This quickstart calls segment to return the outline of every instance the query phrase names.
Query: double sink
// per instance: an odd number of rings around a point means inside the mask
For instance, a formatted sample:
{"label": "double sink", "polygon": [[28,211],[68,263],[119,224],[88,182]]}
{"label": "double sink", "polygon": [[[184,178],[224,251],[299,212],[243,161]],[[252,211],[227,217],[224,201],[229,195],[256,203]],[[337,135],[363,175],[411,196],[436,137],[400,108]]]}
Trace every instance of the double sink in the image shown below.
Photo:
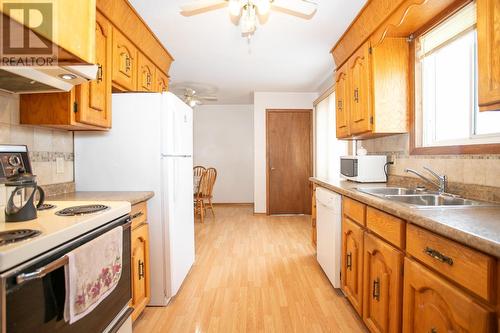
{"label": "double sink", "polygon": [[451,194],[428,191],[422,190],[397,187],[380,187],[364,188],[357,188],[358,191],[396,202],[406,204],[415,208],[419,208],[466,207],[497,206],[491,203],[467,199]]}

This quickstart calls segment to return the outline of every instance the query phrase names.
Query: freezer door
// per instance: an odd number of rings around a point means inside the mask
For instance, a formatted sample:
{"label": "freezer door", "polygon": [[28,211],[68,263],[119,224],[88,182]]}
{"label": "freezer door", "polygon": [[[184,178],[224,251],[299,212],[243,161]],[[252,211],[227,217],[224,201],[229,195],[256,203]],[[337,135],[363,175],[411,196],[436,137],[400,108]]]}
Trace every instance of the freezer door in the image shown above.
{"label": "freezer door", "polygon": [[191,156],[193,151],[193,109],[190,107],[172,93],[164,93],[162,96],[163,100],[162,105],[162,154],[172,156],[180,156],[182,155]]}
{"label": "freezer door", "polygon": [[163,202],[164,216],[167,216],[168,235],[165,249],[168,273],[167,274],[169,281],[167,281],[167,298],[173,297],[178,291],[194,262],[195,258],[194,231],[193,192],[193,180],[192,171],[193,165],[192,158],[172,157],[162,158],[163,162],[163,177],[164,181]]}

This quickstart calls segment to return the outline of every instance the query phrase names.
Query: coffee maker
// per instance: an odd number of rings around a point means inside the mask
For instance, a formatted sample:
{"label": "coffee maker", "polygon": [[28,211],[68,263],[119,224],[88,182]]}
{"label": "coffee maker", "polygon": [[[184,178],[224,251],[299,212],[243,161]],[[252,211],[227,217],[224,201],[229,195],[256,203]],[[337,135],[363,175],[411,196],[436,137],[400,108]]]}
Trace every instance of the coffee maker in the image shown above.
{"label": "coffee maker", "polygon": [[[21,145],[0,145],[0,183],[4,183],[5,191],[0,191],[4,193],[5,197],[0,202],[4,202],[5,206],[0,213],[5,215],[5,222],[19,222],[32,220],[37,217],[37,207],[43,204],[45,196],[43,190],[36,184],[36,176],[33,175],[27,146]],[[37,204],[34,203],[38,195],[39,199]]]}

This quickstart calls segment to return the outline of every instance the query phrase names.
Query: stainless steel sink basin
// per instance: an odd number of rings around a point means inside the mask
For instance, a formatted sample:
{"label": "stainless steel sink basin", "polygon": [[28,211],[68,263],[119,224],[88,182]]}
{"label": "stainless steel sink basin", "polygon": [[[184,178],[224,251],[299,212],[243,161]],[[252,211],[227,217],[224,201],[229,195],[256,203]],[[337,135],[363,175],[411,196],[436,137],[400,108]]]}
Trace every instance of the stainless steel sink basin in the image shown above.
{"label": "stainless steel sink basin", "polygon": [[[421,191],[413,189],[412,189],[397,187],[376,187],[372,188],[357,188],[358,191],[373,195],[378,196],[384,197],[390,195],[408,195],[419,194],[423,192]],[[424,193],[428,193],[430,192],[426,192]]]}
{"label": "stainless steel sink basin", "polygon": [[456,197],[444,195],[434,194],[423,194],[419,195],[391,195],[385,196],[386,199],[399,202],[405,203],[410,205],[419,206],[431,207],[448,206],[481,206],[488,205],[488,203]]}
{"label": "stainless steel sink basin", "polygon": [[491,203],[467,199],[448,194],[440,194],[437,192],[424,191],[397,187],[376,187],[374,188],[357,188],[358,191],[369,194],[392,201],[409,205],[416,208],[463,207],[493,206],[497,205]]}

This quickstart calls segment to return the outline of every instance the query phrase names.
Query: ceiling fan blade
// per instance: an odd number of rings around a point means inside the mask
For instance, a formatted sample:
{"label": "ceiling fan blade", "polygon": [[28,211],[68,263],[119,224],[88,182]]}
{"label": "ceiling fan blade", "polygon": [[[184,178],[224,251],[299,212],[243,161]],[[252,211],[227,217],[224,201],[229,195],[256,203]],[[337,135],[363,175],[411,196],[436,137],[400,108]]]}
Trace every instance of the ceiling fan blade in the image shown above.
{"label": "ceiling fan blade", "polygon": [[314,15],[317,9],[317,5],[311,2],[307,2],[302,0],[275,0],[271,3],[273,8],[288,14],[304,18],[309,19]]}
{"label": "ceiling fan blade", "polygon": [[211,101],[216,101],[219,99],[215,96],[196,96],[197,99]]}
{"label": "ceiling fan blade", "polygon": [[195,15],[209,11],[221,8],[227,6],[228,2],[225,0],[199,0],[180,6],[182,16],[190,16]]}

